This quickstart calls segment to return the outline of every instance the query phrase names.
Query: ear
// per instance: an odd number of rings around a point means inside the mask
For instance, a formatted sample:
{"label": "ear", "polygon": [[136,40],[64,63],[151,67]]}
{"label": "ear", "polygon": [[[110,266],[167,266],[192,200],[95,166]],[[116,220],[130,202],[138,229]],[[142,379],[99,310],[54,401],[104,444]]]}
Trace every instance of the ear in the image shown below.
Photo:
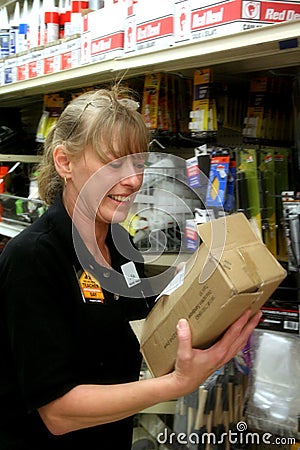
{"label": "ear", "polygon": [[65,178],[70,178],[71,172],[71,163],[68,155],[64,146],[63,145],[60,145],[56,146],[53,152],[53,158],[56,170],[60,177],[64,179]]}

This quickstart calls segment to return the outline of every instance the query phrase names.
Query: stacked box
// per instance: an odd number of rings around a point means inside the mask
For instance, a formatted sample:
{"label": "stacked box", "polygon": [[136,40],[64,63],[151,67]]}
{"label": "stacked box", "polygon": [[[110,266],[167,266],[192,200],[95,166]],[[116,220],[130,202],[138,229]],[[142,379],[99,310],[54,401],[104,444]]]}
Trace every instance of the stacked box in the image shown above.
{"label": "stacked box", "polygon": [[61,70],[65,70],[75,68],[79,66],[80,64],[81,42],[80,36],[79,35],[75,37],[66,38],[61,44],[60,67]]}
{"label": "stacked box", "polygon": [[17,55],[17,81],[23,81],[28,79],[28,64],[32,57],[31,56],[31,52],[29,51],[25,51],[20,53]]}
{"label": "stacked box", "polygon": [[4,63],[4,84],[8,84],[13,83],[17,81],[17,60],[16,56],[10,56],[7,58],[5,58]]}
{"label": "stacked box", "polygon": [[127,3],[121,2],[106,7],[89,13],[83,17],[83,32],[81,38],[81,64],[86,64],[104,60],[114,59],[123,55],[124,47],[124,35],[125,19],[127,15]]}
{"label": "stacked box", "polygon": [[125,27],[125,35],[124,50],[125,54],[133,52],[142,53],[168,48],[173,45],[174,39],[174,4],[173,0],[152,0],[151,2],[140,0],[130,9],[131,14],[127,16]]}
{"label": "stacked box", "polygon": [[277,23],[285,21],[296,20],[300,18],[300,1],[268,1],[262,0],[258,1],[238,0],[206,0],[202,3],[197,0],[184,0],[182,1],[175,1],[175,19],[174,42],[178,44],[194,41],[205,40],[211,38],[229,35],[265,25]]}
{"label": "stacked box", "polygon": [[60,60],[61,48],[60,44],[54,43],[52,44],[47,44],[44,49],[43,67],[43,71],[44,75],[54,73],[60,71]]}
{"label": "stacked box", "polygon": [[28,77],[29,79],[37,77],[43,75],[43,47],[37,47],[31,51],[31,57],[29,61],[28,62]]}

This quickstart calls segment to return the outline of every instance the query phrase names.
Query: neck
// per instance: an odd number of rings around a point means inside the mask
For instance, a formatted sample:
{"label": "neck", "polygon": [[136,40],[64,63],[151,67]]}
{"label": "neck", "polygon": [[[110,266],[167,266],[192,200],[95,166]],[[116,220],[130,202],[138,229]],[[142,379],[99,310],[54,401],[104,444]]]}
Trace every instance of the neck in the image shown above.
{"label": "neck", "polygon": [[76,216],[74,213],[75,203],[69,200],[63,194],[63,202],[68,214],[71,218],[84,243],[97,262],[101,265],[106,267],[110,267],[110,255],[109,250],[106,244],[106,239],[110,224],[98,221],[97,218],[91,218],[87,211],[82,211],[78,208],[76,208]]}

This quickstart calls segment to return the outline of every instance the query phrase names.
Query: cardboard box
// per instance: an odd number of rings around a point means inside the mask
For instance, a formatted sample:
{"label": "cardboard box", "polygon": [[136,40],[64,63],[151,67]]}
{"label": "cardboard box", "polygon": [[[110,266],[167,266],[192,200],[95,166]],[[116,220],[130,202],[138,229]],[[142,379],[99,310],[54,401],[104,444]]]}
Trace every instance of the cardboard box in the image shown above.
{"label": "cardboard box", "polygon": [[4,59],[4,85],[8,84],[13,83],[17,81],[17,56],[16,58],[15,54]]}
{"label": "cardboard box", "polygon": [[136,52],[140,54],[167,48],[173,45],[174,39],[174,7],[173,0],[162,0],[143,1],[139,0],[132,9],[132,14],[127,16],[125,24],[125,32],[124,53]]}
{"label": "cardboard box", "polygon": [[29,79],[37,77],[43,75],[43,48],[42,46],[34,49],[30,52],[31,54],[31,58],[29,62],[28,63],[28,77]]}
{"label": "cardboard box", "polygon": [[61,48],[60,44],[55,43],[51,43],[44,46],[44,56],[43,54],[44,59],[43,60],[43,72],[45,75],[58,72],[60,71],[60,62]]}
{"label": "cardboard box", "polygon": [[204,348],[209,346],[249,307],[253,313],[257,312],[285,277],[286,272],[255,233],[246,217],[241,212],[197,226],[202,242],[197,251],[187,263],[183,272],[179,273],[161,296],[143,324],[141,340],[141,351],[150,370],[154,376],[159,376],[170,372],[174,366],[177,350],[176,324],[180,318],[186,318],[191,326],[193,347]]}
{"label": "cardboard box", "polygon": [[[127,4],[123,2],[119,4],[117,3],[95,11],[89,12],[83,19],[83,32],[81,38],[81,64],[85,64],[92,63],[104,60],[110,60],[122,56],[124,49],[124,34],[125,20],[127,13]],[[114,19],[112,22],[112,16]]]}
{"label": "cardboard box", "polygon": [[198,0],[180,0],[174,2],[175,8],[175,20],[174,40],[175,44],[179,44],[194,41],[204,40],[216,37],[224,36],[267,25],[287,21],[299,19],[300,9],[300,2],[296,0],[286,1],[272,1],[264,0],[258,1],[238,0],[205,0],[203,3]]}
{"label": "cardboard box", "polygon": [[81,39],[80,35],[75,37],[73,36],[64,39],[61,44],[61,53],[60,57],[61,59],[60,66],[61,70],[65,70],[75,68],[80,66]]}

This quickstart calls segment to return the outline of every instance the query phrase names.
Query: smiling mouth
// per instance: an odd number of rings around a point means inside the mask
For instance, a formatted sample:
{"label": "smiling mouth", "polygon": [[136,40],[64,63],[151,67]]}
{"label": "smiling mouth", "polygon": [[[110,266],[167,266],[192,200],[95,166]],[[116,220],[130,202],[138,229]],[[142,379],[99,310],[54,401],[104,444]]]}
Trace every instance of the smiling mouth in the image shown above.
{"label": "smiling mouth", "polygon": [[129,203],[130,201],[130,196],[113,195],[108,195],[108,197],[115,201],[122,203]]}

